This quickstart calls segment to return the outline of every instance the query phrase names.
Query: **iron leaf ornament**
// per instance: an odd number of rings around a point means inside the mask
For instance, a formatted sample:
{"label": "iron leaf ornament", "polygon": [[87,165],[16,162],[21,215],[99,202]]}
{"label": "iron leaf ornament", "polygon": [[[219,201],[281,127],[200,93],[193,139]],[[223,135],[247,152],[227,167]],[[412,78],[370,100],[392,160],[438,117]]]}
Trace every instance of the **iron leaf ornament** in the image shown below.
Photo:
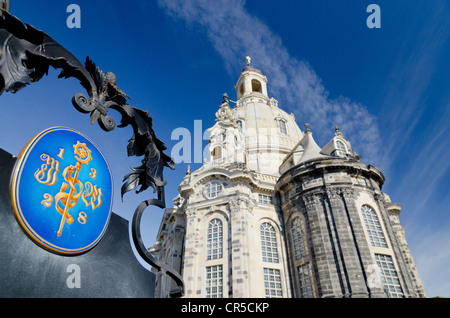
{"label": "iron leaf ornament", "polygon": [[0,9],[0,96],[4,91],[14,93],[37,81],[47,74],[50,66],[61,71],[57,78],[77,78],[89,96],[79,93],[72,98],[72,104],[79,112],[90,114],[91,125],[96,121],[104,131],[112,131],[116,126],[114,119],[108,115],[108,111],[111,107],[122,115],[119,127],[132,126],[133,134],[127,147],[128,156],[144,156],[141,167],[131,167],[132,171],[124,177],[124,183],[121,189],[122,200],[125,193],[135,189],[136,194],[151,188],[158,193],[158,198],[144,201],[137,208],[134,214],[132,224],[132,235],[134,244],[141,257],[158,270],[170,276],[176,283],[178,287],[170,292],[170,297],[179,297],[184,295],[184,284],[180,275],[173,269],[155,259],[151,253],[144,246],[140,233],[140,220],[145,209],[151,205],[165,209],[164,188],[167,182],[163,178],[164,167],[175,168],[173,160],[163,152],[168,149],[162,141],[157,138],[152,126],[152,118],[148,116],[149,112],[132,107],[126,102],[130,98],[117,87],[117,78],[112,72],[102,72],[88,56],[84,65],[71,53],[43,31],[39,30],[11,15],[6,11]]}

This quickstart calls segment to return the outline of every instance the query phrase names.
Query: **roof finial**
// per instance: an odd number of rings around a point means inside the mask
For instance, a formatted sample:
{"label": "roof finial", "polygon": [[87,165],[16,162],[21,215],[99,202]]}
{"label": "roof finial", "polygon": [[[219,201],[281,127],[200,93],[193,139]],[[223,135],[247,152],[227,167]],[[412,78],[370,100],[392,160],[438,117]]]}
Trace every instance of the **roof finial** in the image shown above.
{"label": "roof finial", "polygon": [[342,133],[341,133],[338,125],[335,125],[335,135],[338,136],[342,135]]}
{"label": "roof finial", "polygon": [[306,122],[304,126],[306,130],[305,131],[306,133],[311,132],[309,128],[309,124],[307,123]]}
{"label": "roof finial", "polygon": [[228,94],[226,93],[224,93],[223,96],[222,104],[228,104]]}
{"label": "roof finial", "polygon": [[251,64],[251,57],[249,56],[246,57],[247,61],[247,66],[250,66]]}

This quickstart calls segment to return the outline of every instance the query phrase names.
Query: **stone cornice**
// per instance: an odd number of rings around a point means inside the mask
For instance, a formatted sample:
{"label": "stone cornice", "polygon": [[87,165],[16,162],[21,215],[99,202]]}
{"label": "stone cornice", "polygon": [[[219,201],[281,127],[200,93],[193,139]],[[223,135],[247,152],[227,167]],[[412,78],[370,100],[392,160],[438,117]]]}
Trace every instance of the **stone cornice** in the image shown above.
{"label": "stone cornice", "polygon": [[235,181],[241,181],[256,189],[264,191],[273,191],[278,178],[274,176],[258,173],[254,171],[251,171],[237,167],[234,169],[227,169],[224,167],[212,167],[212,168],[203,170],[192,174],[189,181],[183,181],[178,188],[179,192],[182,197],[186,197],[194,192],[194,188],[211,180],[222,178],[232,182]]}
{"label": "stone cornice", "polygon": [[385,180],[384,176],[380,170],[373,166],[364,164],[360,162],[352,160],[339,158],[326,158],[309,161],[294,167],[282,174],[277,183],[276,188],[278,191],[282,189],[295,179],[306,177],[319,174],[321,175],[335,171],[346,171],[350,174],[354,174],[363,176],[367,178],[372,178],[376,180],[381,188]]}

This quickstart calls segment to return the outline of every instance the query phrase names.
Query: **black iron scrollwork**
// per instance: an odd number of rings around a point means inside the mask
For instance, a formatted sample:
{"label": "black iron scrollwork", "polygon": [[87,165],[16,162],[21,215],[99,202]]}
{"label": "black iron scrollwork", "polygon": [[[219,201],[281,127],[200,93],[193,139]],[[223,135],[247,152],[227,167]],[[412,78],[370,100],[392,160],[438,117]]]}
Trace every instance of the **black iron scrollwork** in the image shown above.
{"label": "black iron scrollwork", "polygon": [[135,211],[132,222],[132,233],[133,241],[137,251],[145,261],[158,270],[170,276],[176,283],[178,287],[170,292],[170,297],[181,297],[184,293],[184,284],[180,275],[173,269],[155,259],[151,253],[144,246],[140,233],[140,223],[143,212],[150,205],[165,209],[164,188],[167,182],[163,180],[163,171],[165,166],[174,169],[174,161],[163,152],[167,149],[162,141],[157,138],[152,127],[152,118],[148,116],[148,111],[143,111],[127,104],[128,96],[116,86],[117,79],[113,73],[109,72],[104,73],[87,57],[84,65],[66,49],[44,32],[36,29],[32,26],[24,23],[4,10],[0,10],[0,96],[4,91],[15,93],[30,84],[38,81],[47,74],[50,66],[56,69],[62,69],[58,78],[77,78],[88,93],[88,97],[80,93],[72,97],[72,103],[77,110],[83,113],[90,113],[91,124],[97,121],[101,128],[106,131],[112,131],[116,126],[114,119],[108,115],[108,110],[112,108],[120,113],[122,117],[119,127],[133,126],[133,135],[127,147],[127,156],[144,156],[141,166],[131,168],[132,172],[126,175],[121,190],[122,200],[124,194],[132,190],[139,193],[151,187],[158,195],[158,199],[152,199],[142,202]]}

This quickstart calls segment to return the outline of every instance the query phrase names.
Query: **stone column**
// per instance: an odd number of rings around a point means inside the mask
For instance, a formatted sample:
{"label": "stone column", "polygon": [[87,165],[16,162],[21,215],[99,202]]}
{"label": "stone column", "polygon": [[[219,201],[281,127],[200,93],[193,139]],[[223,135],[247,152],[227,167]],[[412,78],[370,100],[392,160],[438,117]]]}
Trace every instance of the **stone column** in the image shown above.
{"label": "stone column", "polygon": [[[169,255],[170,259],[170,266],[175,269],[182,275],[182,258],[184,246],[185,234],[186,227],[184,225],[184,219],[182,214],[178,213],[173,213],[172,216],[175,219],[171,227],[170,233],[169,233],[171,249],[171,254]],[[176,287],[175,281],[171,278],[171,285],[172,283],[171,289]]]}
{"label": "stone column", "polygon": [[329,206],[329,217],[331,225],[334,229],[332,235],[334,239],[335,247],[335,253],[336,261],[339,265],[341,284],[345,291],[344,297],[360,298],[369,296],[364,277],[363,270],[359,256],[357,243],[353,233],[353,223],[350,218],[343,197],[343,192],[349,198],[352,189],[340,188],[328,188],[326,190]]}
{"label": "stone column", "polygon": [[303,196],[304,201],[309,222],[309,233],[311,233],[310,246],[312,255],[312,266],[317,286],[318,296],[324,298],[331,298],[342,297],[343,294],[337,276],[335,262],[333,256],[333,248],[331,243],[331,239],[329,234],[329,230],[322,201],[323,193],[310,193]]}
{"label": "stone column", "polygon": [[399,215],[401,211],[401,204],[388,203],[387,210],[394,231],[396,235],[398,241],[400,245],[400,248],[404,256],[407,266],[411,274],[417,293],[420,298],[425,298],[427,297],[419,274],[416,266],[407,243],[404,230],[400,222]]}
{"label": "stone column", "polygon": [[230,267],[231,277],[230,276],[232,296],[234,298],[244,298],[253,297],[250,294],[249,264],[248,231],[248,223],[247,214],[251,208],[250,204],[246,199],[240,198],[232,200],[229,204],[231,229],[230,237],[231,239]]}
{"label": "stone column", "polygon": [[196,287],[197,279],[196,281],[197,271],[197,258],[196,243],[198,240],[196,228],[196,210],[187,208],[185,212],[186,216],[186,224],[185,247],[184,259],[183,272],[183,277],[185,284],[185,297],[191,298],[192,297],[199,297],[196,294]]}

